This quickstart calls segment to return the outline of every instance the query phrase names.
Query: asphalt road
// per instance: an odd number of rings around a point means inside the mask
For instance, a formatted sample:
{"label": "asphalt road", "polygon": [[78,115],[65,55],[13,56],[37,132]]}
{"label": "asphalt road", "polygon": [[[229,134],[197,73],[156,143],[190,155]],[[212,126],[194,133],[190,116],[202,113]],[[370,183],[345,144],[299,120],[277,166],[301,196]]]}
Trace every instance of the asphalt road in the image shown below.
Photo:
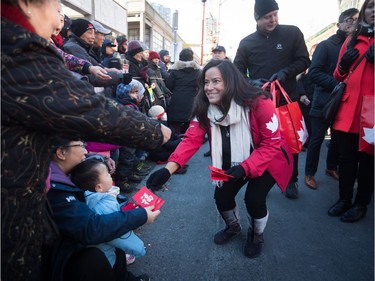
{"label": "asphalt road", "polygon": [[[323,143],[318,173],[316,177],[319,186],[317,190],[312,190],[306,187],[303,181],[306,152],[301,152],[299,164],[299,198],[295,200],[287,199],[275,184],[268,196],[269,221],[264,234],[265,243],[262,254],[259,258],[249,259],[243,255],[243,247],[246,239],[247,223],[245,206],[243,201],[244,187],[237,196],[237,203],[240,209],[242,233],[226,245],[217,245],[213,243],[213,235],[225,225],[216,209],[213,198],[213,187],[209,178],[210,158],[204,158],[202,154],[208,150],[207,142],[190,161],[186,175],[173,175],[168,183],[168,190],[156,193],[166,201],[161,210],[161,214],[153,224],[144,226],[136,232],[145,243],[147,254],[128,267],[134,274],[149,273],[154,281],[316,281],[374,281],[374,213],[373,200],[368,209],[367,216],[360,222],[349,224],[327,215],[327,209],[338,200],[338,182],[324,174],[327,148]],[[138,187],[145,185],[144,180]],[[160,165],[153,169],[164,167]]]}

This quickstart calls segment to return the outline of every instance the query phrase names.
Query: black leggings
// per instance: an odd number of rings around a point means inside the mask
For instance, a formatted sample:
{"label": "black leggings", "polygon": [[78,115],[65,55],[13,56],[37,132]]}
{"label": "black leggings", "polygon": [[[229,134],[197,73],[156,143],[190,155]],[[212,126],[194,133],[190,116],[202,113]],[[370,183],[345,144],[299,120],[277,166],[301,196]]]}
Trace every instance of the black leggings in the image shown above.
{"label": "black leggings", "polygon": [[236,204],[235,198],[238,193],[242,187],[244,185],[248,182],[244,200],[245,202],[248,214],[253,218],[258,219],[265,217],[267,215],[267,211],[266,198],[269,192],[275,183],[274,179],[267,170],[259,177],[243,180],[239,180],[235,181],[231,180],[224,183],[222,187],[216,187],[214,196],[216,203],[217,208],[219,212],[231,210],[235,208]]}

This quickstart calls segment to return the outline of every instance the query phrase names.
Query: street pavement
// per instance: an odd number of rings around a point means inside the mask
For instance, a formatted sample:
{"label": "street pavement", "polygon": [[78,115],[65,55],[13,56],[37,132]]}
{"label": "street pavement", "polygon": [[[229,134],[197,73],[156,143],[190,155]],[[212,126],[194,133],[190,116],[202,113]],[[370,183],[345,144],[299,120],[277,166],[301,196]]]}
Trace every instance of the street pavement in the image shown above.
{"label": "street pavement", "polygon": [[[318,171],[316,178],[319,186],[317,190],[312,190],[306,187],[303,181],[306,152],[301,152],[299,162],[299,198],[295,200],[286,198],[275,184],[268,196],[269,221],[264,234],[265,243],[261,256],[255,259],[250,259],[244,256],[243,251],[248,224],[244,202],[244,187],[237,196],[243,230],[241,234],[225,245],[217,245],[213,243],[213,235],[225,226],[216,209],[213,197],[214,188],[209,178],[210,159],[202,156],[209,149],[206,142],[190,161],[187,173],[183,175],[173,175],[168,183],[168,189],[156,194],[165,200],[160,215],[154,223],[140,228],[136,232],[146,245],[146,256],[138,259],[128,269],[136,274],[148,273],[154,281],[319,281],[374,281],[374,210],[373,199],[368,209],[367,216],[358,223],[343,223],[338,218],[327,216],[327,210],[338,200],[338,182],[325,175],[325,162],[327,147],[323,143]],[[164,166],[156,165],[154,171]],[[138,187],[145,185],[146,178]]]}

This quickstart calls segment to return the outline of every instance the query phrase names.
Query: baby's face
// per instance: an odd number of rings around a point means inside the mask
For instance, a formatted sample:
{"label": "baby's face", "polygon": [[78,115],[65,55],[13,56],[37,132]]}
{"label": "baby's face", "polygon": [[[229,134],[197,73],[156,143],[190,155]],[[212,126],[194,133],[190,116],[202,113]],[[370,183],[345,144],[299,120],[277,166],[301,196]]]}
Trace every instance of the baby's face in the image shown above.
{"label": "baby's face", "polygon": [[98,190],[96,191],[104,193],[111,189],[113,182],[113,180],[110,174],[109,173],[107,166],[103,163],[103,164],[99,166],[99,180],[100,190]]}

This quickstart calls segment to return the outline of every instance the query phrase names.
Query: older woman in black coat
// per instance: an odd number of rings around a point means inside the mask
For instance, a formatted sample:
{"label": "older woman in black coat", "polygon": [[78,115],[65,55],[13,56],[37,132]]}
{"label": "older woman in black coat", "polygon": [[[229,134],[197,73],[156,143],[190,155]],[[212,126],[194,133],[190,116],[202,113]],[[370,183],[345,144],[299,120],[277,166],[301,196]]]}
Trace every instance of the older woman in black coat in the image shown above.
{"label": "older woman in black coat", "polygon": [[60,25],[61,5],[59,0],[40,0],[36,1],[14,0],[2,0],[1,5],[1,51],[2,55],[1,64],[2,71],[1,80],[1,115],[2,134],[1,139],[1,204],[2,242],[1,277],[2,281],[13,280],[41,280],[42,249],[54,241],[56,228],[48,213],[46,205],[46,180],[49,173],[51,138],[56,135],[72,137],[78,137],[82,139],[150,149],[158,148],[163,142],[163,133],[165,143],[169,138],[170,130],[164,128],[157,122],[134,110],[118,104],[114,101],[94,92],[93,88],[89,83],[75,78],[65,66],[63,59],[48,41],[55,30]]}

